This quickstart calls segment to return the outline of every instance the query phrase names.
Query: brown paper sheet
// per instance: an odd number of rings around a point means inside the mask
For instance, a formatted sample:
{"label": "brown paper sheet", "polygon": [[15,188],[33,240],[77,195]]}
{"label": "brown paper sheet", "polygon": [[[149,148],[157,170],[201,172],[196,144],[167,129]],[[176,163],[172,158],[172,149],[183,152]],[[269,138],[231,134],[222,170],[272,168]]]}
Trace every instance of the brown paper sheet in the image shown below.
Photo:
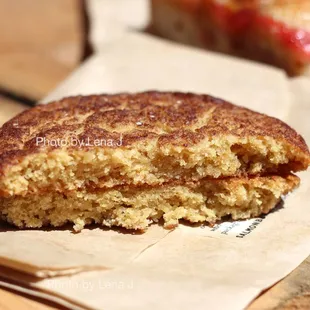
{"label": "brown paper sheet", "polygon": [[51,231],[29,230],[24,231],[8,230],[0,233],[0,265],[24,272],[41,278],[72,274],[87,270],[98,269],[110,269],[122,266],[132,261],[149,246],[157,243],[170,232],[155,226],[150,228],[147,234],[132,235],[128,233],[96,228],[97,229],[87,229],[78,234],[68,230]]}
{"label": "brown paper sheet", "polygon": [[[288,80],[283,72],[275,68],[255,63],[183,46],[175,44],[146,35],[129,31],[125,37],[112,43],[107,44],[105,50],[90,58],[70,77],[46,98],[44,102],[56,100],[65,96],[80,94],[107,93],[150,90],[154,89],[167,90],[175,90],[208,93],[247,107],[284,119],[287,115],[291,99]],[[87,81],[83,78],[87,76]]]}
{"label": "brown paper sheet", "polygon": [[[33,274],[43,277],[55,275],[55,270],[72,272],[72,268],[84,267],[107,268],[103,270],[85,272],[80,274],[43,279],[31,282],[20,276],[15,279],[20,285],[36,292],[41,291],[92,309],[167,309],[187,309],[193,306],[197,309],[224,309],[228,304],[230,309],[242,309],[263,290],[281,279],[295,268],[310,254],[309,204],[310,174],[306,172],[301,174],[302,186],[286,199],[284,205],[263,219],[224,223],[214,228],[182,226],[170,233],[155,225],[145,235],[123,235],[113,231],[97,229],[84,231],[78,236],[67,231],[10,231],[0,234],[0,255],[8,260],[12,259],[21,263],[19,270],[23,271],[22,263],[35,265],[38,269]],[[257,110],[279,117],[295,127],[310,143],[310,129],[308,119],[310,114],[309,95],[309,81],[305,78],[288,81],[281,71],[257,64],[178,46],[142,35],[131,33],[121,42],[115,41],[99,54],[90,59],[48,97],[46,101],[69,95],[153,89],[167,89],[210,93]]]}

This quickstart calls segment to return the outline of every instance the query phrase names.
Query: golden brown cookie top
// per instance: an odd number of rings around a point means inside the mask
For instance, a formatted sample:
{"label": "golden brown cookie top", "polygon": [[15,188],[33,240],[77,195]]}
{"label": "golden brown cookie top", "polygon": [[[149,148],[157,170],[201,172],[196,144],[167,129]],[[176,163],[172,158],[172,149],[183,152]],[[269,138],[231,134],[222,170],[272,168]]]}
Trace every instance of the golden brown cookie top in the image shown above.
{"label": "golden brown cookie top", "polygon": [[[189,93],[179,93],[150,91],[136,94],[99,95],[70,97],[45,105],[41,105],[24,112],[5,124],[0,130],[0,171],[7,164],[17,161],[24,156],[40,151],[48,152],[61,146],[55,146],[37,145],[37,138],[54,139],[65,139],[74,137],[82,141],[86,139],[91,140],[108,139],[118,138],[122,133],[123,143],[122,148],[134,146],[137,142],[147,141],[151,139],[158,139],[158,145],[179,145],[184,147],[198,143],[207,137],[211,139],[216,136],[227,135],[242,137],[271,137],[277,140],[285,141],[308,159],[302,166],[306,167],[310,160],[308,148],[303,138],[282,121],[229,103],[207,95],[197,95]],[[71,144],[70,148],[75,148]]]}

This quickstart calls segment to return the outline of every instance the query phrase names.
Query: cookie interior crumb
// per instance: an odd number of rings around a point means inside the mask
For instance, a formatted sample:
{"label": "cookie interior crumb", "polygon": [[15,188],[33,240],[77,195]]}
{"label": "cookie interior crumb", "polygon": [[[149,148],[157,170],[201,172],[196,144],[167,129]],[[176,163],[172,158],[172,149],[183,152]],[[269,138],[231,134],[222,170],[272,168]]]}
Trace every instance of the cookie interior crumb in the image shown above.
{"label": "cookie interior crumb", "polygon": [[141,188],[139,189],[127,187],[120,189],[82,191],[78,192],[74,191],[66,194],[56,193],[48,193],[44,195],[32,195],[25,197],[0,198],[2,218],[11,223],[21,228],[38,228],[49,225],[57,227],[69,222],[74,224],[74,230],[79,231],[89,224],[96,223],[110,227],[116,226],[143,231],[152,223],[157,222],[163,217],[165,228],[171,228],[176,227],[181,219],[187,220],[192,223],[200,223],[207,222],[212,224],[226,216],[230,216],[235,220],[258,216],[269,211],[277,205],[281,198],[299,184],[299,178],[291,175],[287,177],[265,177],[218,180],[205,180],[187,185],[167,185],[160,187]]}

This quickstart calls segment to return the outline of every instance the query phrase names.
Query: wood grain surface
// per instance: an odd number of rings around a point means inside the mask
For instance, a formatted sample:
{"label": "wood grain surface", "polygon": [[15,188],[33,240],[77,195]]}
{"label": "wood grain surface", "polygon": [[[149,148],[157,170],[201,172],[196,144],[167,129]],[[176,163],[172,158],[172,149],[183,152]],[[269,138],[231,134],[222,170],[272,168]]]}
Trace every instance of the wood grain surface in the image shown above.
{"label": "wood grain surface", "polygon": [[34,100],[40,99],[50,91],[74,69],[80,61],[83,51],[83,40],[84,36],[83,23],[82,0],[20,0],[16,1],[8,0],[0,0],[0,36],[1,40],[0,49],[0,87],[6,91],[12,92],[18,95]]}

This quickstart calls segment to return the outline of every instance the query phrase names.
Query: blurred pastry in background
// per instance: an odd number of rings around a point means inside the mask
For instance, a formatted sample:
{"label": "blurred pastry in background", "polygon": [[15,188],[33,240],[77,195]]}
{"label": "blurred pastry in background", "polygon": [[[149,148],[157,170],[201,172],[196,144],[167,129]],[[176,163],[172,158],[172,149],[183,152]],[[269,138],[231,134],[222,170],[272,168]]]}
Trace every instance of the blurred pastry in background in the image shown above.
{"label": "blurred pastry in background", "polygon": [[240,56],[274,65],[286,70],[289,75],[299,75],[304,73],[310,64],[310,0],[298,0],[294,1],[286,0],[152,0],[152,25],[156,33],[166,38],[182,43]]}

